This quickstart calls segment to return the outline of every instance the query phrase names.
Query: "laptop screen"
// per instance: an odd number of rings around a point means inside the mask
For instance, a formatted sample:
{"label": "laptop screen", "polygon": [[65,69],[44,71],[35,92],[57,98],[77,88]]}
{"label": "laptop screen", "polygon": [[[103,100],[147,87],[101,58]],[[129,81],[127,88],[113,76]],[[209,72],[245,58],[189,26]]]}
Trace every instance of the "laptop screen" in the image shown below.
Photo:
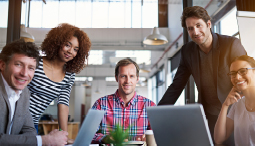
{"label": "laptop screen", "polygon": [[170,105],[164,106],[148,107],[147,110],[148,116],[154,135],[157,145],[161,146],[162,145],[174,146],[178,145],[183,146],[199,145],[206,146],[213,145],[213,143],[209,130],[208,124],[205,115],[203,107],[201,104],[187,104],[189,105],[179,106]]}

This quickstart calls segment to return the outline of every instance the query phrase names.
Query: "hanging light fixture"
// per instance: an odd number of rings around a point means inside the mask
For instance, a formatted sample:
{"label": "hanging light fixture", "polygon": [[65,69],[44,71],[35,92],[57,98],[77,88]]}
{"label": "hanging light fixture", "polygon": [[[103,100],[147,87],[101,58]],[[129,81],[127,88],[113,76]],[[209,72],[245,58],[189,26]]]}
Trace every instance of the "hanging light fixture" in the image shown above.
{"label": "hanging light fixture", "polygon": [[91,84],[88,79],[88,76],[82,85],[85,86],[91,86]]}
{"label": "hanging light fixture", "polygon": [[95,93],[100,94],[100,92],[98,86],[98,79],[97,81],[97,86],[95,92]]}
{"label": "hanging light fixture", "polygon": [[147,36],[146,38],[145,36],[143,43],[147,45],[162,45],[168,43],[168,42],[167,38],[163,35],[159,33],[159,31],[157,27],[154,27],[152,31],[151,35]]}
{"label": "hanging light fixture", "polygon": [[34,38],[31,34],[28,33],[26,28],[24,24],[21,24],[20,33],[20,39],[24,39],[26,43],[27,42],[34,42],[35,39]]}

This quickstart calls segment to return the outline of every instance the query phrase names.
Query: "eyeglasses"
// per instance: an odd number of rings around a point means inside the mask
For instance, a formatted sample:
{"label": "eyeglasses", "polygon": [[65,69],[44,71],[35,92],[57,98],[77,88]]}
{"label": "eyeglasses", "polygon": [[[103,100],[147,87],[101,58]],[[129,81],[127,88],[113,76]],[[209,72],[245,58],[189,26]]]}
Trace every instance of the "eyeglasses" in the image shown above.
{"label": "eyeglasses", "polygon": [[248,70],[253,69],[255,69],[255,67],[251,68],[243,68],[239,69],[236,73],[236,71],[231,71],[230,73],[226,74],[232,78],[235,78],[237,74],[237,73],[242,76],[246,75],[248,71]]}

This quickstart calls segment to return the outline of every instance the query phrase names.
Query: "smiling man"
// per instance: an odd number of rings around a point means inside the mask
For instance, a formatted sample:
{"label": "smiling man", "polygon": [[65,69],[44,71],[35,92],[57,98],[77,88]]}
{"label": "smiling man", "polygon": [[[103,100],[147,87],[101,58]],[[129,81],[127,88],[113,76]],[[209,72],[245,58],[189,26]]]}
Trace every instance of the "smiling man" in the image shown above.
{"label": "smiling man", "polygon": [[148,120],[146,108],[150,106],[155,106],[155,103],[148,99],[142,96],[136,94],[135,89],[136,85],[139,80],[139,67],[135,62],[130,59],[123,59],[118,62],[115,68],[115,78],[118,83],[118,88],[116,92],[112,95],[108,95],[97,100],[91,109],[101,110],[105,110],[106,113],[99,127],[98,131],[95,135],[93,139],[93,143],[107,143],[107,139],[109,138],[109,130],[116,128],[116,125],[121,125],[125,129],[129,128],[129,136],[128,140],[144,140],[144,134],[146,130],[151,130],[150,124]]}
{"label": "smiling man", "polygon": [[168,88],[163,97],[159,103],[159,105],[172,104],[176,102],[184,88],[186,84],[189,79],[190,75],[192,75],[196,83],[199,95],[199,101],[203,106],[205,110],[206,117],[208,120],[209,128],[213,137],[213,132],[216,121],[221,108],[221,105],[225,100],[229,92],[232,88],[231,82],[227,75],[231,63],[236,56],[245,55],[246,51],[241,44],[240,40],[234,37],[227,36],[221,35],[211,32],[212,25],[210,19],[210,17],[205,9],[201,7],[197,6],[192,7],[188,7],[183,10],[182,18],[181,19],[182,23],[182,27],[186,28],[190,37],[193,40],[184,45],[181,49],[181,58],[180,63],[172,84]]}
{"label": "smiling man", "polygon": [[0,115],[0,145],[29,145],[33,146],[48,145],[62,145],[66,144],[67,138],[68,133],[64,131],[60,131],[56,130],[47,135],[41,136],[36,135],[36,131],[33,124],[32,117],[29,111],[29,99],[30,95],[29,91],[26,86],[32,79],[34,75],[35,70],[38,64],[39,54],[37,47],[33,43],[29,42],[24,42],[23,40],[19,40],[8,44],[4,47],[0,54],[0,108],[1,106]]}

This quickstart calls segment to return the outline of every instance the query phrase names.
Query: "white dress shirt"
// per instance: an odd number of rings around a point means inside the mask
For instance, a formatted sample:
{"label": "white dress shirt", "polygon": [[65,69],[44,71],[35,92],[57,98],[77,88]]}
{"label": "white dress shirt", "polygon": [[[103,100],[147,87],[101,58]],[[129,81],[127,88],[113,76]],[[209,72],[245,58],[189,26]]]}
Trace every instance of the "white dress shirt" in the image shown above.
{"label": "white dress shirt", "polygon": [[[10,135],[11,131],[13,122],[12,120],[14,115],[14,112],[16,107],[16,103],[19,98],[20,98],[20,94],[22,93],[22,90],[19,90],[17,94],[8,84],[2,75],[3,74],[1,74],[5,88],[9,101],[11,108],[11,123],[9,133]],[[37,142],[38,146],[42,146],[42,140],[41,136],[36,136],[37,140]]]}

